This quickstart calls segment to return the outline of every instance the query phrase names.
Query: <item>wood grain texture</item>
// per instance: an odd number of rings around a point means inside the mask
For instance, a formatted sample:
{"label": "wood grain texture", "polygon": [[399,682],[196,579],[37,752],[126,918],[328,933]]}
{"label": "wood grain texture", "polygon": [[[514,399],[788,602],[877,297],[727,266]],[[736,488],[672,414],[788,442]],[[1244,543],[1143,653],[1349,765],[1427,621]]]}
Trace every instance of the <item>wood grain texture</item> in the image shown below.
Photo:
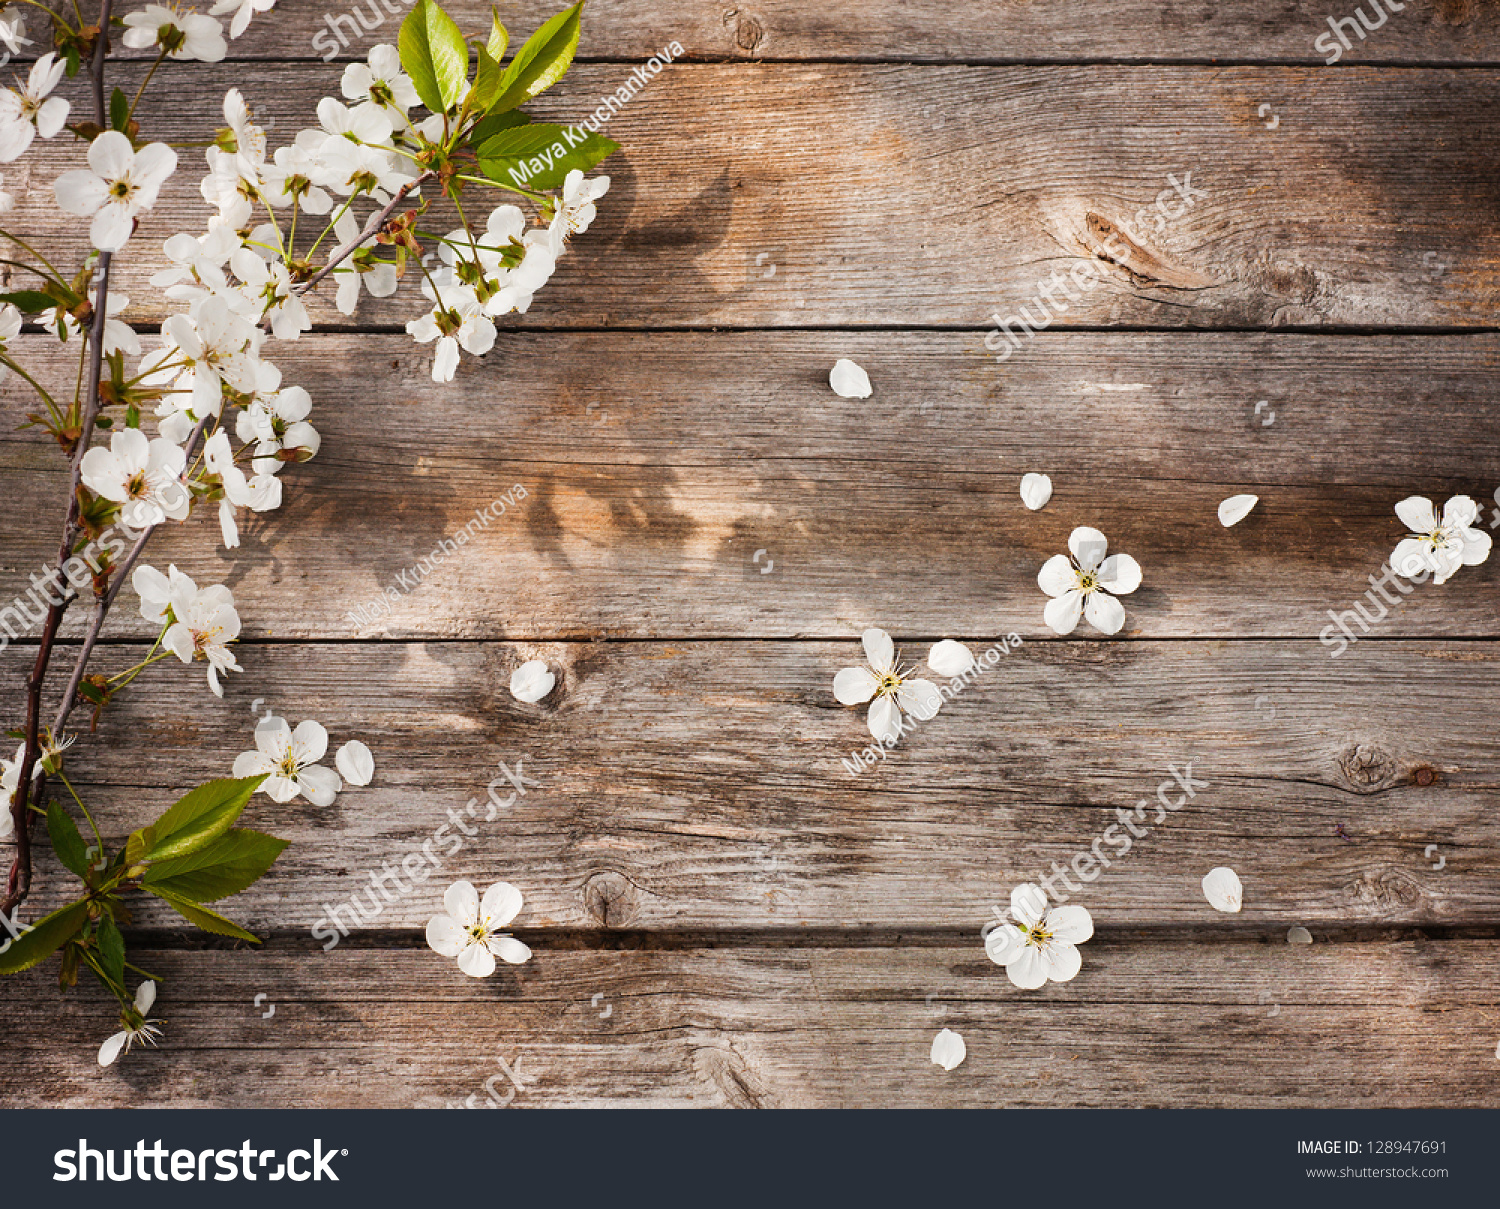
{"label": "wood grain texture", "polygon": [[[1146,0],[1061,0],[1047,5],[1014,0],[944,4],[931,0],[873,0],[853,8],[838,5],[815,7],[784,0],[760,0],[752,6],[679,0],[590,0],[585,13],[582,58],[643,60],[675,38],[696,59],[964,61],[1043,62],[1074,59],[1124,61],[1263,60],[1323,63],[1328,56],[1312,45],[1327,30],[1329,14],[1344,18],[1355,10],[1308,0],[1291,0],[1272,6],[1244,0],[1201,6],[1164,5]],[[395,0],[382,11],[379,0],[321,6],[302,0],[284,0],[273,16],[257,18],[231,49],[232,58],[319,59],[334,49],[341,59],[360,57],[376,41],[394,42],[399,16],[410,10],[410,0]],[[1500,28],[1494,7],[1479,0],[1444,0],[1432,5],[1409,4],[1361,41],[1352,33],[1342,63],[1422,62],[1493,63],[1500,59]],[[554,0],[498,5],[515,45],[562,6]],[[451,0],[445,6],[468,32],[488,27],[491,6],[484,0]],[[318,38],[329,14],[362,13],[363,23],[339,22],[344,39]],[[1377,11],[1361,0],[1372,23]]]}
{"label": "wood grain texture", "polygon": [[[907,634],[1048,636],[1036,573],[1078,524],[1094,525],[1143,564],[1146,582],[1126,603],[1129,637],[1315,637],[1365,594],[1405,531],[1392,506],[1410,494],[1471,494],[1490,510],[1500,471],[1499,343],[1494,335],[1427,338],[1110,334],[1049,334],[1001,368],[986,361],[976,336],[944,333],[513,334],[445,390],[432,388],[423,351],[403,336],[315,336],[276,350],[287,380],[309,388],[324,446],[317,460],[287,472],[287,505],[269,518],[242,517],[242,550],[225,554],[212,513],[157,540],[149,560],[232,586],[252,637],[632,638],[845,636],[874,623]],[[15,494],[0,539],[0,594],[6,604],[55,553],[52,526],[65,487],[54,448],[37,432],[13,433],[23,407],[12,382],[0,407],[0,466]],[[1494,560],[1391,607],[1376,636],[1495,636],[1500,630],[1493,601],[1500,565]],[[845,354],[867,366],[877,386],[872,400],[839,400],[827,386],[828,369]],[[430,553],[519,484],[527,492],[437,564]],[[1051,473],[1057,494],[1042,513],[1022,507],[1018,480],[1032,469]],[[1217,502],[1241,491],[1261,495],[1260,507],[1232,531],[1218,525]],[[123,609],[109,633],[139,637],[141,622]],[[72,364],[43,358],[53,375],[71,383]]]}
{"label": "wood grain texture", "polygon": [[[1493,1071],[1497,1018],[1493,990],[1500,966],[1493,941],[1402,939],[1385,943],[1291,946],[1278,934],[1252,941],[1182,943],[1102,936],[1085,945],[1082,976],[1039,992],[1017,992],[975,942],[617,951],[539,949],[531,963],[475,984],[444,959],[414,947],[310,954],[273,946],[265,952],[142,951],[141,962],[167,979],[156,1009],[168,1019],[166,1048],[136,1053],[105,1072],[94,1061],[108,1007],[96,990],[82,987],[60,1007],[44,973],[5,980],[0,999],[11,1028],[0,1076],[0,1098],[9,1105],[233,1107],[437,1107],[487,1104],[486,1081],[512,1107],[1336,1107],[1500,1107]],[[969,1057],[951,1074],[928,1063],[930,1040],[944,1026],[964,1035]],[[498,1058],[516,1072],[524,1091],[504,1076]]]}
{"label": "wood grain texture", "polygon": [[[1497,149],[1488,134],[1500,116],[1500,73],[1493,71],[1259,68],[752,66],[676,64],[654,81],[608,124],[626,150],[606,165],[614,184],[596,222],[522,321],[528,327],[986,326],[1035,302],[1039,280],[1097,264],[1103,283],[1073,300],[1055,324],[1188,328],[1355,325],[1393,328],[1493,326],[1497,297]],[[312,120],[318,97],[335,90],[334,70],[304,65],[251,64],[184,69],[170,102],[142,109],[147,137],[185,139],[219,124],[224,89],[237,85],[283,140]],[[175,231],[205,227],[200,164],[189,154],[118,265],[136,320],[157,323],[165,312],[145,279],[162,265],[160,242]],[[52,140],[8,186],[20,200],[13,227],[83,256],[75,223],[59,228],[49,182],[74,160],[66,142]],[[535,107],[538,117],[577,123],[629,75],[622,65],[582,65]],[[358,323],[400,325],[425,309],[413,280],[391,300],[363,300]],[[1172,174],[1205,194],[1172,221],[1133,217],[1160,196],[1173,213]],[[1108,234],[1125,224],[1136,231],[1106,264]],[[1274,132],[1256,114],[1267,97],[1285,112]],[[428,221],[441,234],[458,224],[439,207]],[[343,322],[328,304],[318,321]]]}
{"label": "wood grain texture", "polygon": [[[875,767],[856,775],[843,761],[869,742],[862,709],[840,707],[830,693],[834,672],[861,659],[854,637],[842,643],[362,644],[256,646],[240,652],[247,671],[222,704],[209,697],[201,670],[162,664],[71,758],[71,773],[114,835],[144,824],[193,782],[228,772],[235,756],[253,745],[251,699],[328,725],[335,745],[359,737],[376,752],[377,782],[322,809],[257,798],[246,821],[294,841],[267,878],[234,900],[232,914],[256,928],[310,931],[355,893],[375,928],[421,928],[453,879],[524,884],[527,927],[571,929],[979,929],[1015,885],[1067,864],[1136,804],[1150,832],[1112,863],[1073,893],[1105,925],[1267,926],[1500,923],[1500,857],[1493,824],[1498,740],[1466,720],[1500,712],[1494,646],[1474,643],[1363,643],[1335,661],[1316,643],[1022,644]],[[1199,880],[1214,865],[1233,865],[1248,885],[1244,914],[1231,919],[1209,911]],[[523,706],[508,695],[509,672],[529,657],[547,658],[561,682],[541,705]],[[415,885],[372,890],[371,875],[420,852],[426,839],[441,862]],[[499,760],[541,783],[510,804]],[[1171,814],[1156,802],[1182,803],[1172,766],[1209,785]],[[10,704],[23,660],[12,650],[0,657],[0,680]],[[68,881],[47,855],[39,911]],[[125,669],[144,651],[110,649],[100,667]],[[164,927],[173,915],[149,907],[140,921]],[[492,808],[485,789],[493,778],[504,809]],[[902,642],[910,656],[925,657],[926,643]]]}

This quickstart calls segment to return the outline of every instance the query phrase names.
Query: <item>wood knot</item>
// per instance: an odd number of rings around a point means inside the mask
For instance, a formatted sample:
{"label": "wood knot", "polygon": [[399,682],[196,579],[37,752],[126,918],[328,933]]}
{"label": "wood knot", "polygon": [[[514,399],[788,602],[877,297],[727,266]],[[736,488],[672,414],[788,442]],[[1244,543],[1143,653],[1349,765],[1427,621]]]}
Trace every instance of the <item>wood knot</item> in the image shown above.
{"label": "wood knot", "polygon": [[1364,790],[1371,790],[1384,787],[1391,781],[1395,772],[1395,763],[1389,755],[1373,744],[1360,744],[1345,752],[1339,759],[1339,766],[1346,780],[1357,788]]}
{"label": "wood knot", "polygon": [[1344,887],[1345,896],[1356,905],[1373,912],[1399,910],[1409,910],[1423,899],[1421,888],[1409,874],[1399,868],[1366,872]]}
{"label": "wood knot", "polygon": [[694,1064],[700,1076],[711,1082],[721,1091],[729,1105],[736,1108],[753,1108],[774,1107],[769,1089],[764,1082],[750,1067],[743,1056],[728,1046],[702,1046],[695,1049],[693,1057]]}
{"label": "wood knot", "polygon": [[1438,774],[1432,769],[1428,767],[1422,767],[1415,770],[1413,778],[1416,784],[1423,787],[1431,786],[1438,781]]}
{"label": "wood knot", "polygon": [[606,871],[591,875],[584,884],[582,892],[585,908],[603,927],[624,929],[640,918],[643,895],[639,888],[624,875],[614,871]]}
{"label": "wood knot", "polygon": [[747,53],[756,50],[765,37],[764,27],[760,19],[753,15],[743,14],[738,9],[726,11],[723,18],[725,28],[732,29],[734,45],[741,51]]}

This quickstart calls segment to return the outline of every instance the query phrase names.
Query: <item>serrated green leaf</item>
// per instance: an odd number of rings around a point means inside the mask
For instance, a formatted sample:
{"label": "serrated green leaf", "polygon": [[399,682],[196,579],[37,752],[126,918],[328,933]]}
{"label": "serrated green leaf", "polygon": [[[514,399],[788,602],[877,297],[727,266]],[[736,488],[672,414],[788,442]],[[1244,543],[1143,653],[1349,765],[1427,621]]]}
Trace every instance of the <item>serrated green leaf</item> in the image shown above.
{"label": "serrated green leaf", "polygon": [[486,49],[491,58],[497,63],[502,63],[509,43],[509,35],[499,17],[497,8],[492,4],[492,28],[487,44]]}
{"label": "serrated green leaf", "polygon": [[516,108],[552,86],[565,75],[573,59],[578,44],[583,0],[558,14],[542,25],[516,54],[505,74],[502,93],[493,108],[498,113]]}
{"label": "serrated green leaf", "polygon": [[190,922],[201,929],[210,933],[244,940],[257,944],[261,943],[259,939],[223,916],[197,903],[177,896],[163,890],[159,887],[145,886],[144,889],[160,898]]}
{"label": "serrated green leaf", "polygon": [[474,84],[464,103],[471,112],[485,113],[500,95],[504,73],[499,64],[484,47],[479,47],[477,51],[478,61]]}
{"label": "serrated green leaf", "polygon": [[74,822],[60,804],[55,801],[49,805],[47,813],[47,830],[55,853],[63,865],[80,878],[86,878],[88,871],[87,848]]}
{"label": "serrated green leaf", "polygon": [[398,40],[399,57],[424,105],[435,113],[442,113],[462,99],[467,86],[468,48],[457,25],[433,0],[420,0],[402,24]]}
{"label": "serrated green leaf", "polygon": [[4,944],[0,944],[0,974],[18,973],[37,965],[59,949],[80,931],[87,919],[88,902],[80,900],[46,916],[16,939],[7,938]]}
{"label": "serrated green leaf", "polygon": [[161,891],[199,903],[215,901],[243,891],[263,876],[287,845],[288,841],[249,829],[234,829],[211,844],[185,857],[153,864],[143,878],[143,887]]}
{"label": "serrated green leaf", "polygon": [[17,307],[23,314],[29,315],[56,308],[58,303],[47,294],[37,290],[21,290],[0,295],[0,304],[8,303]]}
{"label": "serrated green leaf", "polygon": [[[560,188],[571,169],[587,171],[618,149],[619,144],[608,138],[577,127],[564,127],[548,123],[533,123],[498,133],[478,149],[480,169],[489,179],[512,186],[520,184],[538,190]],[[550,164],[546,162],[546,155],[552,156]]]}
{"label": "serrated green leaf", "polygon": [[101,919],[97,934],[97,940],[101,967],[116,985],[124,986],[125,946],[123,938],[114,920],[107,915]]}
{"label": "serrated green leaf", "polygon": [[228,831],[266,777],[262,775],[253,778],[211,781],[189,792],[169,809],[147,829],[151,834],[141,859],[153,862],[181,857],[208,845]]}
{"label": "serrated green leaf", "polygon": [[130,111],[130,101],[126,94],[117,87],[112,93],[109,111],[110,125],[113,130],[124,132],[128,123]]}
{"label": "serrated green leaf", "polygon": [[491,113],[472,127],[469,138],[470,145],[477,148],[500,132],[519,126],[529,124],[532,120],[530,116],[519,110],[514,110],[504,113]]}

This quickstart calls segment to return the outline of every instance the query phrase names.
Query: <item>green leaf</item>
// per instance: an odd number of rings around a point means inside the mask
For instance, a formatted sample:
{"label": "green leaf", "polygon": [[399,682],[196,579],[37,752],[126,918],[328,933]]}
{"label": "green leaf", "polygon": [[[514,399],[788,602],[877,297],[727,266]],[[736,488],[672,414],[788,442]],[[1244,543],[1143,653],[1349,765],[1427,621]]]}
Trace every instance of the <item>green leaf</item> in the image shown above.
{"label": "green leaf", "polygon": [[87,919],[88,901],[79,901],[46,916],[16,939],[8,939],[0,947],[0,974],[12,974],[31,968],[49,957],[80,931]]}
{"label": "green leaf", "polygon": [[226,918],[200,904],[165,891],[158,887],[143,887],[164,901],[191,923],[203,930],[215,934],[241,939],[257,944],[261,943],[258,938]]}
{"label": "green leaf", "polygon": [[143,878],[143,887],[201,903],[215,901],[243,891],[263,876],[287,845],[288,841],[249,829],[237,829],[229,832],[213,843],[186,856],[152,865]]}
{"label": "green leaf", "polygon": [[485,113],[499,96],[503,82],[503,72],[497,60],[492,57],[484,47],[477,48],[478,64],[474,84],[464,104],[471,112]]}
{"label": "green leaf", "polygon": [[433,0],[420,0],[402,24],[398,40],[400,60],[424,105],[435,113],[442,113],[462,99],[467,86],[468,48],[457,25]]}
{"label": "green leaf", "polygon": [[50,804],[47,813],[47,829],[55,853],[63,865],[80,878],[87,879],[88,871],[87,848],[74,822],[60,804],[55,801]]}
{"label": "green leaf", "polygon": [[530,116],[518,109],[504,113],[491,113],[473,126],[470,132],[470,145],[477,148],[500,132],[519,126],[529,124],[532,120]]}
{"label": "green leaf", "polygon": [[497,63],[502,62],[509,43],[509,35],[499,17],[497,8],[492,5],[492,28],[486,48],[489,55]]}
{"label": "green leaf", "polygon": [[124,132],[129,121],[130,107],[130,101],[126,94],[117,87],[112,93],[109,112],[111,129]]}
{"label": "green leaf", "polygon": [[210,781],[188,793],[145,830],[142,859],[154,862],[184,856],[208,845],[228,831],[266,777],[262,775],[252,778]]}
{"label": "green leaf", "polygon": [[[576,169],[587,171],[616,150],[620,145],[608,138],[577,127],[564,127],[548,123],[533,123],[502,132],[487,141],[478,151],[481,171],[490,179],[511,186],[521,185],[538,190],[554,189],[562,186],[569,171]],[[552,156],[550,165],[546,161],[545,154]]]}
{"label": "green leaf", "polygon": [[578,44],[583,0],[549,19],[517,52],[504,77],[504,89],[493,109],[499,113],[513,109],[549,88],[565,75],[573,59]]}
{"label": "green leaf", "polygon": [[118,985],[124,987],[125,948],[124,940],[115,921],[110,916],[104,916],[100,922],[97,934],[100,963],[107,975]]}
{"label": "green leaf", "polygon": [[24,314],[28,315],[55,308],[59,304],[46,293],[34,290],[23,290],[0,295],[0,304],[7,303],[14,305]]}

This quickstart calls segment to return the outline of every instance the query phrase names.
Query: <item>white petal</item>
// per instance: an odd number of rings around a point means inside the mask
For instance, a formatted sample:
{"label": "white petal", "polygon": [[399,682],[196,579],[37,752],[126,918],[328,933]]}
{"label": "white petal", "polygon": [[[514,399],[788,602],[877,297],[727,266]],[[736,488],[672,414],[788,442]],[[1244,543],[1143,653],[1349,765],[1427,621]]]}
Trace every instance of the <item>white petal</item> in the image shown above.
{"label": "white petal", "polygon": [[287,753],[291,740],[291,729],[286,720],[280,717],[273,716],[259,721],[254,731],[256,747],[261,753],[278,762]]}
{"label": "white petal", "polygon": [[1092,625],[1106,635],[1116,634],[1123,626],[1125,619],[1125,610],[1118,600],[1102,591],[1097,591],[1089,594],[1085,607],[1085,616]]}
{"label": "white petal", "polygon": [[157,990],[157,983],[149,980],[142,983],[138,988],[134,1001],[136,1010],[143,1015],[148,1014],[156,1000]]}
{"label": "white petal", "polygon": [[1045,959],[1036,947],[1028,944],[1024,946],[1006,965],[1006,972],[1012,983],[1020,989],[1037,989],[1045,985],[1048,979],[1051,963]]}
{"label": "white petal", "polygon": [[1424,534],[1432,532],[1437,526],[1437,520],[1432,501],[1424,497],[1411,496],[1399,502],[1395,507],[1396,513],[1409,530],[1416,533]]}
{"label": "white petal", "polygon": [[1049,597],[1059,597],[1076,588],[1078,580],[1077,574],[1068,556],[1059,554],[1049,559],[1038,574],[1038,584]]}
{"label": "white petal", "polygon": [[494,955],[486,945],[476,943],[469,946],[458,957],[458,966],[463,973],[473,978],[487,978],[495,972],[497,962]]}
{"label": "white petal", "polygon": [[492,937],[486,942],[491,951],[509,964],[523,964],[531,959],[532,951],[524,943],[510,936]]}
{"label": "white petal", "polygon": [[1492,539],[1489,534],[1474,528],[1463,529],[1461,534],[1463,546],[1460,556],[1463,565],[1479,565],[1486,561],[1491,551]]}
{"label": "white petal", "polygon": [[1094,930],[1092,918],[1087,909],[1076,905],[1065,905],[1053,909],[1047,914],[1045,928],[1056,939],[1077,945],[1086,942],[1092,937]]}
{"label": "white petal", "polygon": [[1445,505],[1442,519],[1445,527],[1454,526],[1461,528],[1468,528],[1478,515],[1479,506],[1471,497],[1464,495],[1450,497]]}
{"label": "white petal", "polygon": [[1390,561],[1391,567],[1399,574],[1409,579],[1432,569],[1434,565],[1430,549],[1423,540],[1408,537],[1402,540],[1395,549]]}
{"label": "white petal", "polygon": [[516,699],[525,703],[535,703],[546,697],[552,691],[557,679],[543,660],[533,660],[525,663],[513,672],[510,682],[510,691]]}
{"label": "white petal", "polygon": [[1211,870],[1202,878],[1202,889],[1207,900],[1214,909],[1227,913],[1238,913],[1241,909],[1243,898],[1243,887],[1240,878],[1233,869],[1221,866]]}
{"label": "white petal", "polygon": [[1069,548],[1075,561],[1084,570],[1090,570],[1098,567],[1105,557],[1107,550],[1107,540],[1101,531],[1090,527],[1083,526],[1073,529],[1069,539]]}
{"label": "white petal", "polygon": [[480,919],[488,930],[497,930],[506,926],[516,917],[523,905],[523,897],[521,891],[513,885],[505,882],[496,882],[486,892],[480,907]]}
{"label": "white petal", "polygon": [[867,668],[859,667],[842,669],[835,677],[833,690],[837,700],[844,705],[860,704],[870,700],[877,690],[879,682]]}
{"label": "white petal", "polygon": [[829,383],[835,393],[844,398],[867,398],[872,395],[872,387],[868,374],[858,365],[850,359],[838,359],[830,374]]}
{"label": "white petal", "polygon": [[1132,593],[1139,587],[1142,580],[1142,572],[1139,563],[1131,556],[1127,554],[1110,555],[1100,566],[1097,573],[1097,579],[1100,586],[1109,593],[1122,595]]}
{"label": "white petal", "polygon": [[1017,957],[1025,942],[1025,935],[1013,924],[1003,924],[990,933],[985,942],[985,951],[990,960],[999,965],[1006,965]]}
{"label": "white petal", "polygon": [[926,721],[936,716],[941,707],[943,700],[940,690],[933,682],[923,679],[911,679],[904,682],[896,693],[897,703],[905,712],[921,721]]}
{"label": "white petal", "polygon": [[128,1037],[127,1033],[122,1031],[113,1035],[104,1042],[100,1049],[98,1056],[98,1062],[101,1067],[106,1067],[111,1065],[115,1062],[123,1048]]}
{"label": "white petal", "polygon": [[236,757],[231,773],[236,780],[268,774],[276,768],[276,762],[259,752],[247,752]]}
{"label": "white petal", "polygon": [[942,1067],[946,1071],[951,1071],[963,1062],[966,1056],[966,1048],[962,1036],[947,1027],[938,1033],[933,1042],[930,1053],[931,1062]]}
{"label": "white petal", "polygon": [[460,880],[449,887],[444,896],[444,907],[447,914],[462,927],[467,928],[478,922],[480,901],[476,888],[466,880]]}
{"label": "white petal", "polygon": [[875,739],[882,742],[893,741],[899,733],[899,710],[895,702],[888,696],[877,697],[871,704],[867,716],[868,729]]}
{"label": "white petal", "polygon": [[883,630],[872,627],[863,632],[862,644],[870,667],[878,671],[892,668],[895,656],[893,641],[888,633]]}
{"label": "white petal", "polygon": [[965,645],[954,640],[943,640],[933,646],[929,654],[927,662],[928,666],[939,675],[946,678],[960,676],[974,665],[975,661],[973,654]]}
{"label": "white petal", "polygon": [[292,736],[292,749],[299,761],[313,763],[322,759],[327,752],[328,742],[328,733],[322,725],[313,720],[307,720],[299,724]]}
{"label": "white petal", "polygon": [[440,914],[430,919],[426,929],[426,940],[430,947],[439,954],[446,957],[457,957],[463,950],[469,938],[467,932],[448,915]]}
{"label": "white petal", "polygon": [[1224,499],[1218,506],[1218,519],[1224,528],[1232,527],[1250,513],[1259,501],[1259,497],[1252,494],[1241,494]]}
{"label": "white petal", "polygon": [[1044,611],[1044,621],[1056,633],[1064,636],[1073,632],[1077,625],[1082,611],[1084,597],[1082,592],[1075,589],[1049,601]]}
{"label": "white petal", "polygon": [[334,770],[318,765],[308,765],[299,770],[296,781],[299,790],[314,806],[325,807],[332,805],[343,786],[342,780]]}
{"label": "white petal", "polygon": [[1063,982],[1071,981],[1079,972],[1082,962],[1081,953],[1073,943],[1054,939],[1047,944],[1044,959],[1047,965],[1047,975],[1050,981]]}
{"label": "white petal", "polygon": [[1313,938],[1311,934],[1304,926],[1294,926],[1288,930],[1287,939],[1288,944],[1313,944]]}
{"label": "white petal", "polygon": [[1029,473],[1022,477],[1020,489],[1021,500],[1028,509],[1034,511],[1042,509],[1051,498],[1053,491],[1052,481],[1047,474]]}
{"label": "white petal", "polygon": [[1047,897],[1045,892],[1036,884],[1020,884],[1013,889],[1011,896],[1011,914],[1014,919],[1029,928],[1042,919],[1046,908]]}
{"label": "white petal", "polygon": [[374,773],[374,762],[373,755],[367,745],[361,741],[355,740],[344,744],[339,750],[336,756],[336,767],[346,783],[361,787],[367,786],[372,782]]}

